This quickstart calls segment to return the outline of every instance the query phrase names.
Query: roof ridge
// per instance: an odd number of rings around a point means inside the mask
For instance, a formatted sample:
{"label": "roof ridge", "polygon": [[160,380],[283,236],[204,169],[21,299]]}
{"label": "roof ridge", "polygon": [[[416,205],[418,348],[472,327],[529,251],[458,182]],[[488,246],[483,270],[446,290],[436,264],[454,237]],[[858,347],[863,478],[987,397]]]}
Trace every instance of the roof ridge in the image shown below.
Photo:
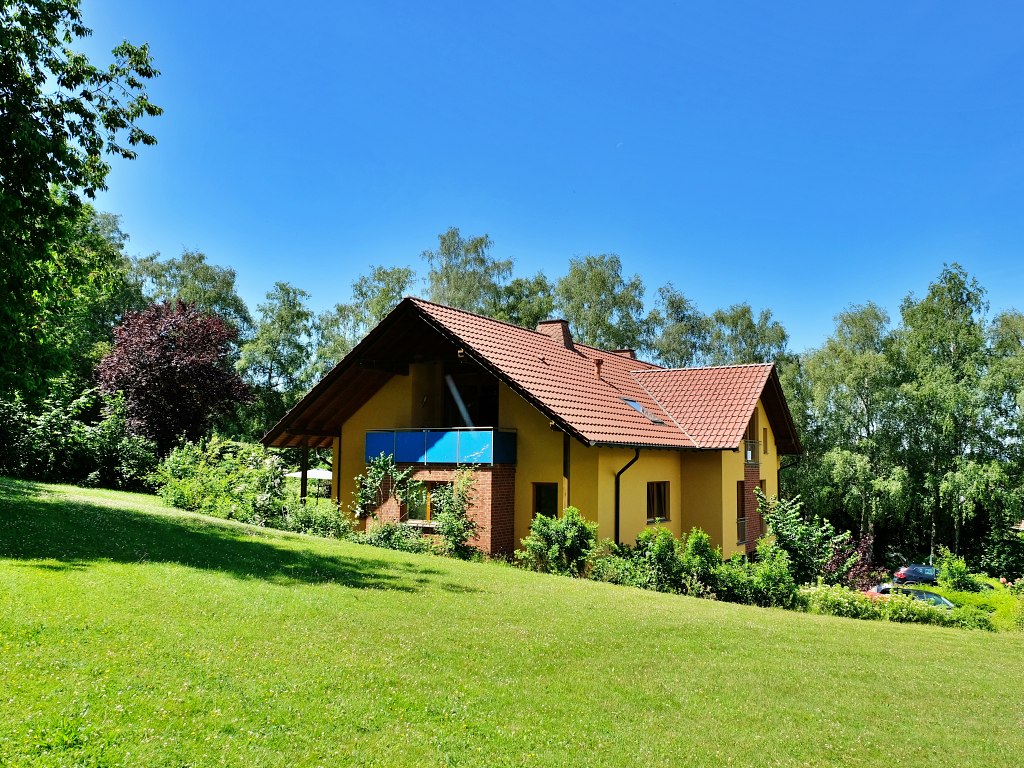
{"label": "roof ridge", "polygon": [[[730,364],[724,365],[682,367],[668,368],[659,366],[652,370],[659,372],[692,371],[702,371],[732,369],[751,368],[762,368],[775,366],[776,362],[764,362],[762,363]],[[631,373],[641,373],[649,371],[653,369],[641,369],[643,370],[631,371]]]}
{"label": "roof ridge", "polygon": [[514,323],[467,310],[454,307],[414,296],[406,296],[405,298],[419,304],[426,304],[443,309],[471,316],[483,320],[510,327],[520,331],[524,331],[539,336],[550,339],[547,335],[538,331],[518,325]]}
{"label": "roof ridge", "polygon": [[[419,304],[425,304],[503,325],[549,339],[552,337],[539,331],[514,324],[510,322],[467,310],[454,307],[414,296],[403,297]],[[573,339],[573,347],[581,347],[585,349],[606,354],[624,360],[630,359],[618,354],[614,351],[601,348],[579,342]],[[649,361],[633,359],[633,362],[642,363],[652,367],[644,370],[665,370],[660,366]],[[568,322],[563,319],[553,318],[552,320],[563,322]]]}

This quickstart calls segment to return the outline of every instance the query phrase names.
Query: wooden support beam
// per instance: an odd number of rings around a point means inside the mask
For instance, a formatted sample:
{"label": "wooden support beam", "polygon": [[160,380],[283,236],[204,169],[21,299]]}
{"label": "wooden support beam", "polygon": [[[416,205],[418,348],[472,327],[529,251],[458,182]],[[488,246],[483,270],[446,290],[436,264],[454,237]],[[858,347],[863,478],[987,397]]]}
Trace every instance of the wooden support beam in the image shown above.
{"label": "wooden support beam", "polygon": [[309,458],[309,451],[308,440],[303,440],[300,449],[300,469],[301,473],[300,486],[300,503],[306,504]]}

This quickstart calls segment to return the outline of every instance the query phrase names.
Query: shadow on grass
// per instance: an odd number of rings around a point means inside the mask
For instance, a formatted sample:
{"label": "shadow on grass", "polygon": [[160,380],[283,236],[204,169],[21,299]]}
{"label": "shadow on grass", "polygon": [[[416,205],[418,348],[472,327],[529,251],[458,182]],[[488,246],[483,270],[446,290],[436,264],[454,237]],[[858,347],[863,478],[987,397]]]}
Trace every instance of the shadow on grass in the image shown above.
{"label": "shadow on grass", "polygon": [[0,557],[27,561],[24,566],[54,572],[79,570],[101,561],[129,563],[174,563],[194,568],[223,571],[239,578],[261,579],[280,584],[312,584],[335,583],[354,588],[415,591],[442,571],[383,559],[326,555],[310,551],[302,541],[266,542],[254,539],[246,529],[212,525],[198,518],[168,517],[63,498],[42,485],[0,478]]}

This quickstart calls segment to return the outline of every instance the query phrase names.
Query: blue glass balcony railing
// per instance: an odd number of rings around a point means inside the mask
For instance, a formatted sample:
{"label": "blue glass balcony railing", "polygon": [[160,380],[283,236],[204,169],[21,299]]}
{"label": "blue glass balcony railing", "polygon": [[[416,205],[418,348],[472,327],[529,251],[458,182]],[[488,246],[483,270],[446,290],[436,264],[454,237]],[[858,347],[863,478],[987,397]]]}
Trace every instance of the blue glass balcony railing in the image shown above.
{"label": "blue glass balcony railing", "polygon": [[367,431],[365,443],[365,460],[368,462],[382,453],[393,456],[395,463],[441,464],[516,464],[516,435],[514,431],[498,430],[487,428],[462,428],[458,429],[376,430]]}

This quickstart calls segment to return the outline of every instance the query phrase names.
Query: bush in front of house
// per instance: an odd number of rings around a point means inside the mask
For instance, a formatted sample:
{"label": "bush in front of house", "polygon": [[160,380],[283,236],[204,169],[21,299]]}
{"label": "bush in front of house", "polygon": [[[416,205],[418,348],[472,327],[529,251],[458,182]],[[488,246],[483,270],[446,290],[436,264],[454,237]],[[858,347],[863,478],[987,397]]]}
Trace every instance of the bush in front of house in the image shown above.
{"label": "bush in front of house", "polygon": [[443,554],[461,559],[469,559],[477,555],[477,550],[467,543],[478,531],[478,524],[469,515],[473,486],[475,482],[474,472],[471,467],[461,467],[456,470],[452,481],[435,486],[431,496],[432,516],[435,532],[439,537]]}
{"label": "bush in front of house", "polygon": [[770,607],[792,608],[796,603],[798,591],[796,583],[791,572],[791,564],[786,552],[767,539],[758,541],[756,560],[737,553],[714,568],[711,576],[715,597],[724,601]]}
{"label": "bush in front of house", "polygon": [[352,539],[355,534],[355,521],[350,514],[338,504],[330,500],[308,500],[304,505],[296,494],[286,500],[279,513],[267,521],[268,526],[283,530],[327,538]]}
{"label": "bush in front of house", "polygon": [[754,490],[762,516],[778,548],[785,552],[789,560],[792,576],[798,584],[814,583],[818,578],[824,578],[831,583],[842,583],[850,571],[860,558],[859,552],[851,545],[851,533],[837,531],[829,521],[816,517],[811,520],[804,519],[800,496],[789,499],[769,498],[759,489]]}
{"label": "bush in front of house", "polygon": [[259,525],[271,525],[281,515],[284,492],[283,465],[280,458],[260,445],[230,441],[215,435],[208,440],[197,443],[188,442],[172,450],[155,472],[159,495],[167,503],[173,506],[218,517]]}
{"label": "bush in front of house", "polygon": [[394,522],[384,522],[373,525],[365,532],[357,534],[353,539],[359,543],[386,549],[415,553],[434,553],[434,547],[432,542],[429,538],[422,536],[418,530],[410,526]]}
{"label": "bush in front of house", "polygon": [[577,508],[569,506],[565,509],[561,517],[549,517],[539,514],[532,522],[529,535],[521,541],[522,548],[515,553],[516,560],[531,570],[577,577],[583,576],[589,559],[595,546],[598,525],[585,519]]}

